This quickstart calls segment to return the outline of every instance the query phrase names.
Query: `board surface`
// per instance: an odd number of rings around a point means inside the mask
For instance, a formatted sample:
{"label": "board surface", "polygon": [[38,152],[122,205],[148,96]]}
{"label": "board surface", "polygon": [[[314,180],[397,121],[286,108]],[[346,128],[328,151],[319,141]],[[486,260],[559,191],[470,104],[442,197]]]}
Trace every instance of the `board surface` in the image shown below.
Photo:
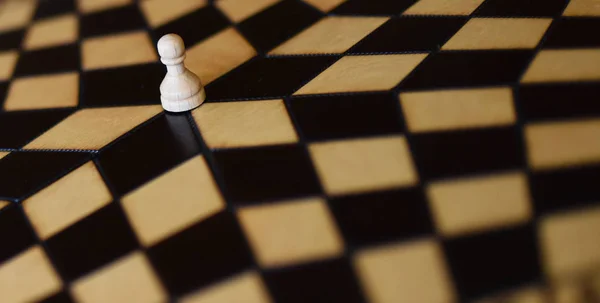
{"label": "board surface", "polygon": [[[383,0],[5,0],[0,8],[0,302],[394,302],[600,302],[600,3],[596,0]],[[183,115],[162,112],[158,89],[166,71],[155,53],[156,41],[167,32],[182,35],[187,47],[186,65],[203,80],[208,98],[202,106]]]}

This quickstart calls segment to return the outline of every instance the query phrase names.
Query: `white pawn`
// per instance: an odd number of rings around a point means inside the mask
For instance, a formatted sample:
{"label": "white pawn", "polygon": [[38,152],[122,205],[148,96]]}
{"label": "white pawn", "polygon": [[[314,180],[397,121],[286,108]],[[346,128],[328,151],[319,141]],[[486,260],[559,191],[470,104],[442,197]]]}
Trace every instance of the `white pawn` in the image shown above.
{"label": "white pawn", "polygon": [[185,48],[184,43],[181,37],[175,34],[168,34],[160,38],[157,44],[158,52],[161,58],[161,62],[167,66],[167,73],[160,86],[161,102],[164,109],[171,112],[181,112],[190,110],[195,108],[202,104],[206,97],[204,89],[198,76],[191,72],[184,66],[185,52]]}

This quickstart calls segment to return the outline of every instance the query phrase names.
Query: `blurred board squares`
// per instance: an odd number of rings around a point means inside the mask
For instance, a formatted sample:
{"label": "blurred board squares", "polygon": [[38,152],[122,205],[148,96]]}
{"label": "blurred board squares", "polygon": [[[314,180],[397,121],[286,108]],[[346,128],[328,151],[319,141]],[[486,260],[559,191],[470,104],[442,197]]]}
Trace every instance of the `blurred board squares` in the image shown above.
{"label": "blurred board squares", "polygon": [[5,80],[10,78],[11,77],[15,67],[17,61],[18,55],[18,53],[14,51],[6,51],[8,52],[4,52],[0,53],[0,80]]}
{"label": "blurred board squares", "polygon": [[507,88],[483,88],[479,89],[466,89],[406,92],[400,94],[400,100],[408,128],[412,132],[427,132],[509,125],[515,123],[516,115],[513,107],[512,92]]}
{"label": "blurred board squares", "polygon": [[236,29],[230,27],[221,31],[201,42],[195,45],[188,47],[186,51],[186,67],[199,76],[203,84],[205,85],[218,78],[255,56],[256,52],[252,46],[243,38]]}
{"label": "blurred board squares", "polygon": [[[147,33],[143,32],[131,32],[129,33],[119,34],[111,36],[86,39],[82,45],[82,67],[87,70],[117,66],[138,64],[156,61],[158,58],[153,46]],[[126,50],[136,49],[135,53]]]}
{"label": "blurred board squares", "polygon": [[535,169],[548,169],[572,166],[590,163],[594,163],[600,161],[600,145],[597,146],[597,133],[600,128],[600,122],[596,118],[591,120],[537,123],[528,124],[525,129],[525,136],[528,146],[528,157],[530,166]]}
{"label": "blurred board squares", "polygon": [[527,83],[558,82],[592,81],[600,79],[600,71],[595,68],[600,62],[600,49],[595,48],[589,49],[548,50],[543,50],[537,54],[533,61],[523,76],[520,82]]}
{"label": "blurred board squares", "polygon": [[155,275],[150,264],[143,255],[142,253],[136,252],[122,258],[118,260],[106,267],[100,269],[74,282],[72,286],[72,292],[74,297],[80,302],[90,303],[111,302],[130,302],[131,298],[135,298],[142,301],[161,301],[166,299],[166,294],[158,279]]}
{"label": "blurred board squares", "polygon": [[[78,105],[79,81],[79,76],[76,72],[67,73],[21,78],[11,83],[4,105],[5,111],[11,111],[46,108],[74,107]],[[54,87],[61,87],[61,90],[55,90]]]}
{"label": "blurred board squares", "polygon": [[155,27],[163,25],[184,15],[202,7],[206,4],[206,0],[179,0],[175,1],[171,0],[147,0],[139,2],[140,8],[150,26]]}
{"label": "blurred board squares", "polygon": [[91,161],[87,163],[57,181],[24,201],[23,206],[26,213],[30,219],[39,237],[43,239],[47,239],[57,233],[109,203],[112,199],[111,195],[95,166]]}
{"label": "blurred board squares", "polygon": [[465,234],[489,230],[526,222],[532,218],[532,212],[529,199],[528,185],[524,174],[515,172],[481,177],[447,180],[428,184],[427,191],[431,208],[438,230],[442,235],[450,237]]}
{"label": "blurred board squares", "polygon": [[[223,199],[213,179],[210,171],[203,157],[196,156],[122,198],[123,207],[141,243],[145,246],[149,246],[184,229],[189,226],[220,211],[225,207]],[[161,191],[166,186],[170,188],[169,192]],[[172,200],[172,203],[164,204],[165,200]]]}
{"label": "blurred board squares", "polygon": [[216,2],[216,6],[232,21],[237,23],[242,21],[255,14],[275,4],[281,0],[257,0],[253,1],[235,0],[220,0]]}
{"label": "blurred board squares", "polygon": [[431,239],[423,239],[410,242],[362,250],[355,256],[354,264],[361,277],[361,283],[370,301],[385,303],[400,300],[415,302],[447,302],[455,300],[455,290],[451,282],[447,266],[443,260],[443,255],[440,245]]}
{"label": "blurred board squares", "polygon": [[79,11],[86,14],[121,6],[126,5],[132,2],[131,0],[77,0],[77,3]]}
{"label": "blurred board squares", "polygon": [[25,39],[24,44],[25,48],[30,50],[33,49],[37,49],[51,46],[71,43],[77,40],[78,34],[78,22],[77,17],[73,14],[66,14],[66,15],[45,19],[37,22],[31,27],[30,27]]}
{"label": "blurred board squares", "polygon": [[197,291],[185,296],[180,302],[185,303],[222,302],[230,302],[241,301],[249,303],[270,303],[272,301],[259,274],[255,272],[246,272],[235,276],[227,280]]}
{"label": "blurred board squares", "polygon": [[[50,262],[43,249],[39,246],[35,246],[17,256],[0,266],[0,288],[4,300],[15,302],[23,302],[42,299],[44,297],[60,290],[62,283],[59,277]],[[14,278],[19,276],[19,280]]]}
{"label": "blurred board squares", "polygon": [[300,263],[338,256],[343,252],[344,245],[334,224],[333,219],[323,200],[315,198],[307,198],[298,200],[278,202],[272,205],[246,207],[239,210],[238,215],[243,229],[249,240],[258,261],[262,267],[278,267],[296,263]]}
{"label": "blurred board squares", "polygon": [[11,0],[4,3],[3,4],[2,12],[0,14],[0,30],[4,31],[18,28],[23,27],[29,23],[33,16],[34,11],[36,6],[36,0]]}
{"label": "blurred board squares", "polygon": [[309,150],[324,188],[329,195],[336,195],[415,185],[420,181],[414,166],[405,137],[400,136],[384,137],[334,141],[322,143],[314,143],[309,146]]}
{"label": "blurred board squares", "polygon": [[543,218],[540,227],[540,236],[542,244],[544,248],[544,268],[552,279],[559,280],[568,279],[586,271],[590,266],[593,267],[598,263],[598,250],[599,248],[595,239],[599,222],[600,210],[596,207],[559,214],[549,215]]}

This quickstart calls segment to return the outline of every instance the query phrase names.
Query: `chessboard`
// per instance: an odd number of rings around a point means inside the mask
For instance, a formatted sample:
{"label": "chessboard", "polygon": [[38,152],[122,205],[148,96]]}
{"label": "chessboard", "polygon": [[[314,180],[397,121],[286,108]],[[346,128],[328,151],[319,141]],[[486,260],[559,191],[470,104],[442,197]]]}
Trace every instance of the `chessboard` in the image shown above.
{"label": "chessboard", "polygon": [[[600,303],[600,2],[596,0],[36,0],[4,0],[0,6],[0,302],[164,302],[207,303],[316,302],[431,303],[453,302]],[[157,39],[170,32],[182,36],[187,48],[186,66],[200,77],[207,93],[207,102],[190,112],[174,114],[162,111],[159,88],[166,71],[156,52]]]}

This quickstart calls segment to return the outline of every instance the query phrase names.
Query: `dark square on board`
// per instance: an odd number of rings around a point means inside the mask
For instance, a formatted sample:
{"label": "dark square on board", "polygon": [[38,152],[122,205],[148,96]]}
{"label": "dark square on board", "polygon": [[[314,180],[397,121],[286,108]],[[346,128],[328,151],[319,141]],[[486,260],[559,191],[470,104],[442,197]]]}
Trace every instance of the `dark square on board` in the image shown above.
{"label": "dark square on board", "polygon": [[477,86],[507,84],[511,84],[517,81],[535,53],[528,50],[486,50],[484,51],[444,51],[431,55],[427,58],[402,82],[401,87],[405,89],[448,87]]}
{"label": "dark square on board", "polygon": [[0,51],[14,50],[18,50],[25,35],[25,31],[26,30],[22,29],[15,30],[6,32],[0,34]]}
{"label": "dark square on board", "polygon": [[539,255],[537,249],[537,241],[534,226],[525,225],[508,229],[447,240],[444,244],[445,255],[451,271],[462,302],[477,299],[486,294],[499,292],[527,284],[539,281],[541,274]]}
{"label": "dark square on board", "polygon": [[52,17],[66,13],[77,11],[76,10],[75,0],[38,0],[38,6],[35,13],[34,18],[35,20],[45,18]]}
{"label": "dark square on board", "polygon": [[214,215],[156,244],[147,251],[149,257],[159,275],[162,279],[170,293],[177,295],[181,295],[196,289],[218,281],[252,266],[253,262],[250,250],[234,215],[226,211]]}
{"label": "dark square on board", "polygon": [[349,260],[345,258],[339,258],[339,259],[325,260],[293,267],[271,270],[264,273],[265,282],[276,302],[297,303],[311,302],[320,303],[336,302],[355,303],[365,302],[359,290],[359,286]]}
{"label": "dark square on board", "polygon": [[17,255],[36,243],[36,236],[29,223],[21,207],[19,207],[15,204],[11,203],[12,204],[0,209],[0,244],[0,264]]}
{"label": "dark square on board", "polygon": [[398,98],[392,93],[387,92],[383,93],[375,93],[344,95],[312,96],[292,97],[290,110],[306,140],[312,141],[355,137],[399,133],[403,131],[401,116],[398,112]]}
{"label": "dark square on board", "polygon": [[427,202],[420,187],[409,188],[341,197],[330,199],[331,209],[346,242],[350,245],[363,246],[413,238],[434,233]]}
{"label": "dark square on board", "polygon": [[88,38],[92,37],[112,34],[139,29],[145,29],[146,24],[137,4],[132,4],[130,5],[84,15],[80,18],[80,29],[82,38]]}
{"label": "dark square on board", "polygon": [[353,53],[403,52],[416,51],[430,51],[439,50],[443,44],[455,34],[467,21],[466,17],[451,16],[443,17],[411,17],[392,18],[365,38],[348,52]]}
{"label": "dark square on board", "polygon": [[416,164],[423,179],[427,180],[489,172],[524,168],[525,162],[520,139],[518,134],[520,130],[514,127],[497,127],[493,128],[415,134],[411,143]]}
{"label": "dark square on board", "polygon": [[600,46],[600,35],[595,34],[595,29],[600,29],[600,18],[584,18],[578,17],[576,18],[561,18],[554,21],[548,35],[543,44],[543,48],[575,48],[598,47]]}
{"label": "dark square on board", "polygon": [[90,154],[81,152],[56,152],[34,151],[29,151],[25,152],[13,152],[3,158],[0,162],[0,180],[0,198],[5,199],[13,198],[18,199],[23,198],[42,188],[90,159]]}
{"label": "dark square on board", "polygon": [[240,99],[243,98],[273,98],[286,96],[293,93],[340,57],[334,56],[308,56],[306,57],[286,57],[262,58],[249,61],[231,72],[211,83],[206,88],[208,101],[215,100]]}
{"label": "dark square on board", "polygon": [[0,129],[9,131],[0,131],[0,148],[5,149],[17,149],[22,147],[58,123],[72,113],[73,109],[59,109],[55,110],[33,111],[22,111],[6,112],[0,113]]}
{"label": "dark square on board", "polygon": [[100,267],[113,261],[138,248],[139,244],[124,212],[118,203],[111,203],[85,218],[73,224],[66,229],[51,237],[46,241],[49,252],[55,261],[58,272],[68,281],[72,281]]}
{"label": "dark square on board", "polygon": [[38,302],[39,303],[74,303],[75,301],[73,300],[68,292],[64,290],[60,292],[46,298]]}
{"label": "dark square on board", "polygon": [[591,165],[593,166],[575,167],[557,170],[535,172],[531,174],[530,181],[530,187],[537,215],[581,208],[590,205],[599,205],[600,197],[600,186],[597,185],[600,178],[600,165]]}
{"label": "dark square on board", "polygon": [[158,39],[164,35],[171,33],[176,33],[181,36],[186,45],[187,49],[208,37],[216,33],[230,25],[229,20],[217,9],[211,5],[207,5],[188,14],[187,14],[159,27],[154,30],[155,39]]}
{"label": "dark square on board", "polygon": [[21,52],[14,73],[17,76],[26,76],[38,74],[46,74],[73,71],[79,70],[80,64],[80,59],[79,44],[68,44],[70,45],[57,46],[38,50],[26,51]]}
{"label": "dark square on board", "polygon": [[474,13],[475,16],[496,16],[519,17],[553,17],[558,16],[561,14],[569,0],[486,0]]}
{"label": "dark square on board", "polygon": [[187,115],[163,113],[156,118],[122,139],[100,151],[99,162],[101,167],[119,195],[123,195],[144,183],[154,178],[199,153],[200,153],[200,146],[191,127]]}
{"label": "dark square on board", "polygon": [[550,84],[546,83],[542,84],[523,85],[518,88],[516,99],[519,105],[521,118],[527,121],[548,121],[562,119],[593,118],[600,116],[600,103],[595,100],[600,100],[600,83],[596,82],[589,82],[585,83],[578,83]]}
{"label": "dark square on board", "polygon": [[302,1],[284,0],[274,5],[239,23],[238,28],[248,41],[260,52],[266,52],[285,41],[291,38],[317,21],[322,17],[321,13]]}
{"label": "dark square on board", "polygon": [[264,200],[283,199],[320,193],[320,187],[310,160],[304,148],[299,145],[278,145],[273,146],[244,149],[216,150],[213,154],[218,168],[224,179],[225,187],[234,203],[245,204]]}
{"label": "dark square on board", "polygon": [[332,13],[346,15],[396,15],[400,14],[414,4],[418,0],[370,0],[366,1],[362,0],[350,0],[343,3],[335,9],[334,9]]}
{"label": "dark square on board", "polygon": [[166,73],[165,66],[159,63],[146,64],[120,67],[108,69],[103,69],[91,71],[84,71],[81,76],[82,78],[82,85],[85,89],[82,92],[82,106],[86,107],[109,106],[160,104],[160,92],[159,87]]}
{"label": "dark square on board", "polygon": [[4,102],[7,95],[10,84],[10,82],[8,81],[0,81],[0,107],[3,107]]}

